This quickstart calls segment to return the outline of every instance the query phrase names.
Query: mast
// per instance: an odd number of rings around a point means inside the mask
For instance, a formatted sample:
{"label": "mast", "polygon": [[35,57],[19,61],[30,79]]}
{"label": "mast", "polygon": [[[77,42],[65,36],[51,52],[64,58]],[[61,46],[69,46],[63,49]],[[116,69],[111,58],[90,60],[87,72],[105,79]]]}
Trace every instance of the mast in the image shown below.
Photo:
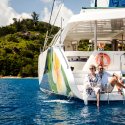
{"label": "mast", "polygon": [[97,21],[95,19],[94,26],[94,50],[97,50]]}
{"label": "mast", "polygon": [[[97,21],[95,19],[94,26],[94,50],[97,50]],[[95,8],[97,8],[97,0],[95,0]]]}
{"label": "mast", "polygon": [[95,7],[97,7],[97,0],[95,0]]}

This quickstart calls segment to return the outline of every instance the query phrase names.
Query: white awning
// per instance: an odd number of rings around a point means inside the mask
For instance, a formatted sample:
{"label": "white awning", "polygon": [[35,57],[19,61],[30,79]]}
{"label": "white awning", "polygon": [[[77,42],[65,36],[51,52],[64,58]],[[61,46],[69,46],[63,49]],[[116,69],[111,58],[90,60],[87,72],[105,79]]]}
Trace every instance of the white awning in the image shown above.
{"label": "white awning", "polygon": [[[80,14],[73,16],[70,20],[67,25],[64,29],[61,35],[62,39],[62,43],[65,41],[78,41],[82,39],[89,39],[93,40],[94,38],[94,28],[95,20],[97,23],[97,39],[98,41],[103,40],[108,41],[115,38],[119,37],[119,38],[121,41],[123,37],[121,37],[122,33],[125,37],[124,33],[125,29],[125,17],[124,12],[125,14],[125,8],[120,8],[116,9],[116,8],[114,9],[83,9]],[[58,42],[57,43],[58,45]]]}
{"label": "white awning", "polygon": [[[97,23],[97,40],[110,40],[124,33],[125,27],[125,18],[123,19],[114,19],[98,20]],[[84,21],[86,22],[82,22],[75,24],[75,26],[70,30],[68,30],[67,35],[65,40],[68,39],[74,40],[87,39],[94,39],[94,25],[95,21]]]}

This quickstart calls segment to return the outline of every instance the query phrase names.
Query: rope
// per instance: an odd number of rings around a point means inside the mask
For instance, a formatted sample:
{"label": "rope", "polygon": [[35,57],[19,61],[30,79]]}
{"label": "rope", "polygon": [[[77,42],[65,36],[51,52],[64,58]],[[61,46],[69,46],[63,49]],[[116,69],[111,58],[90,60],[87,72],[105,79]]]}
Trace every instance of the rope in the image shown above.
{"label": "rope", "polygon": [[48,39],[48,30],[47,30],[44,43],[43,50],[44,52]]}
{"label": "rope", "polygon": [[53,3],[51,13],[49,23],[50,24],[51,19],[53,11],[55,0],[53,0]]}
{"label": "rope", "polygon": [[50,36],[52,32],[54,26],[59,14],[61,9],[63,5],[64,4],[62,4],[59,9],[58,11],[55,19],[51,29],[49,35]]}
{"label": "rope", "polygon": [[[50,35],[51,35],[53,28],[57,19],[61,9],[63,5],[63,4],[61,5],[57,13],[56,17],[52,26],[50,30],[49,36],[48,33],[48,27],[47,30],[45,40],[43,50],[44,51],[47,43]],[[49,25],[51,21],[51,20],[54,7],[55,0],[53,2],[50,18],[49,21]],[[64,0],[62,0],[62,3],[64,2]]]}
{"label": "rope", "polygon": [[48,33],[49,25],[51,21],[53,11],[55,0],[53,0],[53,2],[51,12],[49,22],[46,34],[44,43],[43,50],[44,51],[47,43],[48,41]]}

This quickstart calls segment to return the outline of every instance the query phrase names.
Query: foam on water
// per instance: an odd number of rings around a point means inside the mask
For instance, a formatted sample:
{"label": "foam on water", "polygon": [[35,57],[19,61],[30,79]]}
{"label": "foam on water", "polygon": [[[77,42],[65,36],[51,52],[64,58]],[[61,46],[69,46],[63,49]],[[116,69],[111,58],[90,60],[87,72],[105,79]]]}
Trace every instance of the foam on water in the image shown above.
{"label": "foam on water", "polygon": [[82,95],[84,102],[85,105],[89,104],[88,103],[88,96],[86,90],[86,86],[83,86],[83,91]]}
{"label": "foam on water", "polygon": [[74,103],[67,100],[46,100],[42,102],[49,103],[56,103],[54,102],[59,103]]}

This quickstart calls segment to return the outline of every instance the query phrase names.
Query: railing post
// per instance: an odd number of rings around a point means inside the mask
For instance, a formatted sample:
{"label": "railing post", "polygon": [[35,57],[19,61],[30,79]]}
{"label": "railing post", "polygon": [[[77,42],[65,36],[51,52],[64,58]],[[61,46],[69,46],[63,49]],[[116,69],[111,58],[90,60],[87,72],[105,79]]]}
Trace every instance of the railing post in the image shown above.
{"label": "railing post", "polygon": [[94,50],[97,50],[97,21],[95,19],[94,24]]}

